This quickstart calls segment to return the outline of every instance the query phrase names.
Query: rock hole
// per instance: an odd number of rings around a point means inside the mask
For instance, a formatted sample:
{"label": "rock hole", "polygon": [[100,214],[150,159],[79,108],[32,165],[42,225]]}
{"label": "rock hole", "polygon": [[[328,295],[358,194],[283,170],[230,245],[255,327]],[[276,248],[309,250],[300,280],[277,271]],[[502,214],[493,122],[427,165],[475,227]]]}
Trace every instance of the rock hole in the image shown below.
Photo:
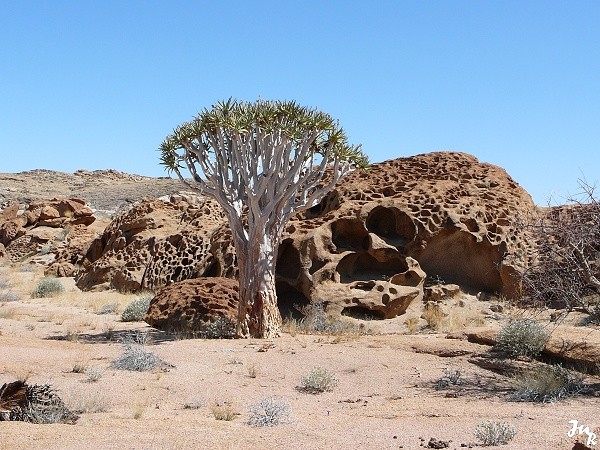
{"label": "rock hole", "polygon": [[339,262],[336,269],[340,276],[340,282],[345,283],[361,280],[365,281],[372,280],[388,280],[394,275],[406,271],[408,268],[404,259],[399,254],[390,252],[385,255],[379,255],[379,260],[368,253],[355,253],[347,255]]}
{"label": "rock hole", "polygon": [[310,304],[310,300],[300,291],[286,282],[282,281],[278,281],[276,284],[276,290],[278,306],[282,318],[290,318],[298,320],[303,318],[302,309]]}
{"label": "rock hole", "polygon": [[501,293],[503,284],[498,268],[501,260],[501,256],[497,248],[485,242],[477,242],[474,236],[464,231],[445,230],[432,237],[420,254],[415,256],[423,270],[430,275],[435,274],[442,278],[445,283],[453,283],[461,286],[473,288],[478,291]]}
{"label": "rock hole", "polygon": [[338,191],[334,190],[325,195],[325,196],[320,202],[307,210],[304,215],[308,219],[312,219],[323,215],[338,208],[340,204],[339,196]]}
{"label": "rock hole", "polygon": [[297,249],[293,245],[293,239],[286,239],[280,244],[276,267],[276,274],[284,278],[295,279],[300,275],[301,268],[300,255]]}
{"label": "rock hole", "polygon": [[404,246],[414,239],[417,233],[417,229],[411,218],[407,213],[396,208],[391,208],[380,206],[376,206],[369,214],[366,221],[366,227],[369,231],[374,233],[383,239],[389,244],[397,246]]}
{"label": "rock hole", "polygon": [[351,306],[345,307],[342,311],[342,315],[362,320],[382,320],[385,318],[383,313],[379,311],[371,310],[367,308],[359,306]]}
{"label": "rock hole", "polygon": [[331,224],[332,240],[338,251],[345,250],[361,251],[368,249],[368,232],[361,220],[357,219],[341,219]]}

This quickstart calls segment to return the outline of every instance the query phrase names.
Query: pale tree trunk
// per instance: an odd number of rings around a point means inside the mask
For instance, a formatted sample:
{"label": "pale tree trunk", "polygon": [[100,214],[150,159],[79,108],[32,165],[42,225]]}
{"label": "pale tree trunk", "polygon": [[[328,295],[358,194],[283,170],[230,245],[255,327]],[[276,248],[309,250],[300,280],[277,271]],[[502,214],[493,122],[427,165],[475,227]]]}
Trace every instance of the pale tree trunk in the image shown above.
{"label": "pale tree trunk", "polygon": [[271,338],[279,336],[281,324],[281,316],[277,304],[275,280],[275,270],[278,246],[278,237],[271,236],[264,230],[257,230],[249,235],[250,239],[246,243],[246,252],[241,252],[241,259],[238,253],[240,296],[238,316],[237,336],[242,337]]}
{"label": "pale tree trunk", "polygon": [[[191,183],[182,176],[179,169],[175,167],[178,177],[189,187],[214,198],[225,210],[232,232],[238,260],[240,292],[237,331],[239,337],[271,338],[280,335],[281,317],[278,309],[275,285],[275,270],[278,246],[286,223],[293,214],[318,202],[350,168],[350,164],[324,146],[317,151],[317,138],[325,131],[312,128],[303,132],[302,136],[292,138],[282,130],[265,131],[258,128],[243,132],[233,131],[222,128],[217,128],[193,139],[185,138],[181,144],[185,151],[184,160],[193,178]],[[205,178],[198,175],[197,164]]]}

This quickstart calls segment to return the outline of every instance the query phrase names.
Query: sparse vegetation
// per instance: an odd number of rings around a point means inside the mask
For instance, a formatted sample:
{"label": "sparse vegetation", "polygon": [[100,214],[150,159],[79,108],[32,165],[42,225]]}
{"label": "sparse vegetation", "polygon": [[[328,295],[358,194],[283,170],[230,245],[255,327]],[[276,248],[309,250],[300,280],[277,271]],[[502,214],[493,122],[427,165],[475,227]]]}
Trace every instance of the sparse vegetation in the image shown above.
{"label": "sparse vegetation", "polygon": [[461,384],[462,380],[461,379],[462,373],[460,369],[452,369],[454,370],[445,369],[444,375],[440,378],[434,382],[436,389],[444,389],[452,385],[456,385]]}
{"label": "sparse vegetation", "polygon": [[112,314],[116,312],[119,306],[118,302],[113,302],[102,305],[98,310],[96,314],[101,315]]}
{"label": "sparse vegetation", "polygon": [[576,395],[584,391],[585,387],[583,376],[565,368],[560,365],[551,365],[549,366],[539,366],[516,377],[514,381],[516,390],[509,398],[514,401],[537,402],[547,403],[560,400],[567,397]]}
{"label": "sparse vegetation", "polygon": [[234,420],[237,415],[240,415],[235,410],[231,404],[227,403],[217,403],[211,406],[211,412],[216,420],[229,421]]}
{"label": "sparse vegetation", "polygon": [[419,323],[420,321],[418,317],[412,317],[405,320],[405,324],[407,328],[409,334],[415,334],[419,329]]}
{"label": "sparse vegetation", "polygon": [[293,335],[297,333],[316,334],[322,334],[340,336],[346,335],[351,336],[357,336],[371,333],[371,330],[366,329],[363,324],[358,324],[354,321],[335,318],[328,316],[325,310],[325,306],[323,302],[316,302],[305,306],[296,308],[304,317],[300,320],[295,319],[290,317],[284,320],[283,326],[283,330]]}
{"label": "sparse vegetation", "polygon": [[0,319],[14,319],[17,313],[16,309],[13,307],[3,307],[1,308],[0,309]]}
{"label": "sparse vegetation", "polygon": [[144,293],[127,305],[123,311],[121,317],[122,321],[126,322],[137,321],[142,321],[144,316],[148,311],[153,295],[152,293]]}
{"label": "sparse vegetation", "polygon": [[199,332],[196,333],[196,337],[207,339],[230,339],[235,337],[235,332],[236,326],[234,322],[225,317],[221,316],[211,322],[206,323]]}
{"label": "sparse vegetation", "polygon": [[73,398],[70,402],[74,412],[78,414],[90,414],[106,412],[109,408],[109,401],[97,392],[92,392],[80,391],[75,398]]}
{"label": "sparse vegetation", "polygon": [[111,366],[116,369],[120,370],[141,371],[139,372],[170,367],[172,366],[164,361],[152,352],[146,351],[146,346],[147,334],[138,334],[126,340],[124,343],[125,348],[123,354],[112,362]]}
{"label": "sparse vegetation", "polygon": [[193,399],[183,404],[183,409],[187,409],[194,410],[199,409],[203,406],[203,402],[201,400],[197,399]]}
{"label": "sparse vegetation", "polygon": [[54,297],[61,294],[65,291],[63,285],[58,279],[54,278],[44,278],[38,283],[36,287],[31,294],[31,298],[43,298]]}
{"label": "sparse vegetation", "polygon": [[249,366],[248,367],[247,369],[248,377],[252,378],[256,378],[258,376],[259,370],[256,365],[253,364]]}
{"label": "sparse vegetation", "polygon": [[496,348],[508,354],[512,357],[517,357],[522,356],[531,357],[535,356],[542,351],[549,339],[549,333],[545,327],[531,319],[510,320],[498,333]]}
{"label": "sparse vegetation", "polygon": [[284,399],[280,399],[273,397],[267,397],[255,403],[249,407],[249,413],[248,424],[252,426],[262,427],[267,426],[275,426],[289,421],[291,417],[291,408],[288,402]]}
{"label": "sparse vegetation", "polygon": [[9,289],[10,290],[0,291],[0,303],[11,302],[17,301],[18,299],[18,294],[13,291]]}
{"label": "sparse vegetation", "polygon": [[134,405],[133,412],[133,416],[132,414],[133,419],[138,420],[142,418],[146,410],[147,406],[145,403],[138,403]]}
{"label": "sparse vegetation", "polygon": [[515,437],[517,433],[517,429],[511,424],[503,422],[495,422],[487,421],[478,425],[474,431],[475,437],[481,441],[484,446],[490,446],[505,445]]}
{"label": "sparse vegetation", "polygon": [[571,311],[576,308],[589,313],[592,321],[600,323],[600,280],[598,276],[600,264],[600,204],[595,187],[584,180],[579,180],[580,193],[567,199],[567,205],[550,208],[546,214],[520,224],[532,234],[537,244],[538,259],[523,273],[522,282],[524,290],[524,302],[529,305],[558,307]]}
{"label": "sparse vegetation", "polygon": [[300,390],[310,393],[315,394],[333,390],[333,388],[337,385],[338,381],[335,375],[326,369],[321,367],[315,367],[307,373],[301,378],[301,383]]}
{"label": "sparse vegetation", "polygon": [[91,383],[99,381],[101,377],[102,377],[104,372],[101,368],[97,367],[89,367],[84,372],[87,376],[87,381]]}
{"label": "sparse vegetation", "polygon": [[73,366],[72,370],[71,371],[72,373],[76,373],[80,374],[85,373],[85,372],[87,368],[87,363],[83,361],[77,361]]}
{"label": "sparse vegetation", "polygon": [[444,319],[445,315],[439,305],[431,303],[427,303],[423,311],[422,318],[427,322],[427,326],[431,329],[435,331],[440,331],[442,324],[442,320]]}

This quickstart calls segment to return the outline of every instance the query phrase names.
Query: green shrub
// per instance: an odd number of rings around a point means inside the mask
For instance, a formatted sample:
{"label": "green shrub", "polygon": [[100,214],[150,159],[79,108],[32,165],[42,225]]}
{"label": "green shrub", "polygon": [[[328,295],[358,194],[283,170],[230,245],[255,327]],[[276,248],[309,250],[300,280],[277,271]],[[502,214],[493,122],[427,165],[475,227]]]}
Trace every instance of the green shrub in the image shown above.
{"label": "green shrub", "polygon": [[517,429],[512,425],[507,423],[487,421],[478,425],[474,431],[475,437],[482,441],[484,446],[491,446],[504,445],[514,438],[517,433]]}
{"label": "green shrub", "polygon": [[517,357],[522,356],[531,357],[537,355],[542,351],[549,339],[549,333],[545,327],[531,319],[512,320],[504,326],[498,334],[496,348],[507,353],[512,357]]}
{"label": "green shrub", "polygon": [[286,400],[273,397],[267,397],[250,406],[248,424],[254,426],[258,426],[262,427],[267,426],[275,426],[290,420],[291,408],[289,404]]}
{"label": "green shrub", "polygon": [[42,298],[53,297],[58,295],[64,292],[64,288],[62,284],[58,279],[54,278],[43,278],[38,284],[34,290],[31,294],[31,298]]}
{"label": "green shrub", "polygon": [[145,293],[140,296],[127,305],[123,311],[121,317],[122,321],[126,322],[137,321],[142,321],[144,316],[148,311],[153,294],[149,293]]}
{"label": "green shrub", "polygon": [[567,369],[558,364],[551,366],[541,366],[533,369],[515,378],[515,382],[516,392],[510,396],[511,400],[516,401],[539,402],[547,403],[557,401],[566,397],[577,395],[585,389],[585,385],[583,380],[583,376]]}
{"label": "green shrub", "polygon": [[338,381],[334,374],[333,374],[326,369],[319,367],[315,367],[301,378],[301,385],[300,390],[314,394],[332,390],[337,385]]}

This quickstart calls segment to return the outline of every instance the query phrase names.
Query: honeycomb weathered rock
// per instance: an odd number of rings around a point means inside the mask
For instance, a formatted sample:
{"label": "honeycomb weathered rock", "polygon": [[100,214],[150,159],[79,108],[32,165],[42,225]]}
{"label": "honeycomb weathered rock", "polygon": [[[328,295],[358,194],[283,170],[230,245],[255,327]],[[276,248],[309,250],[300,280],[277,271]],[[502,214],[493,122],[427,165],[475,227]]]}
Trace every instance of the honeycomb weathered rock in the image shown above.
{"label": "honeycomb weathered rock", "polygon": [[[331,312],[387,318],[402,314],[413,302],[422,300],[424,286],[433,281],[456,284],[464,288],[512,297],[518,294],[518,273],[530,251],[530,242],[514,224],[514,218],[534,215],[536,208],[530,196],[500,167],[482,163],[472,156],[462,153],[440,152],[390,160],[350,174],[318,204],[290,220],[279,248],[277,267],[277,286],[279,306],[283,314],[312,302],[322,301]],[[178,204],[150,201],[139,204],[131,211],[113,222],[95,246],[101,256],[90,257],[90,268],[78,279],[78,286],[87,289],[100,285],[130,289],[160,287],[175,281],[202,276],[236,277],[235,256],[230,231],[218,206],[213,202],[205,202],[198,206],[183,198]]]}

